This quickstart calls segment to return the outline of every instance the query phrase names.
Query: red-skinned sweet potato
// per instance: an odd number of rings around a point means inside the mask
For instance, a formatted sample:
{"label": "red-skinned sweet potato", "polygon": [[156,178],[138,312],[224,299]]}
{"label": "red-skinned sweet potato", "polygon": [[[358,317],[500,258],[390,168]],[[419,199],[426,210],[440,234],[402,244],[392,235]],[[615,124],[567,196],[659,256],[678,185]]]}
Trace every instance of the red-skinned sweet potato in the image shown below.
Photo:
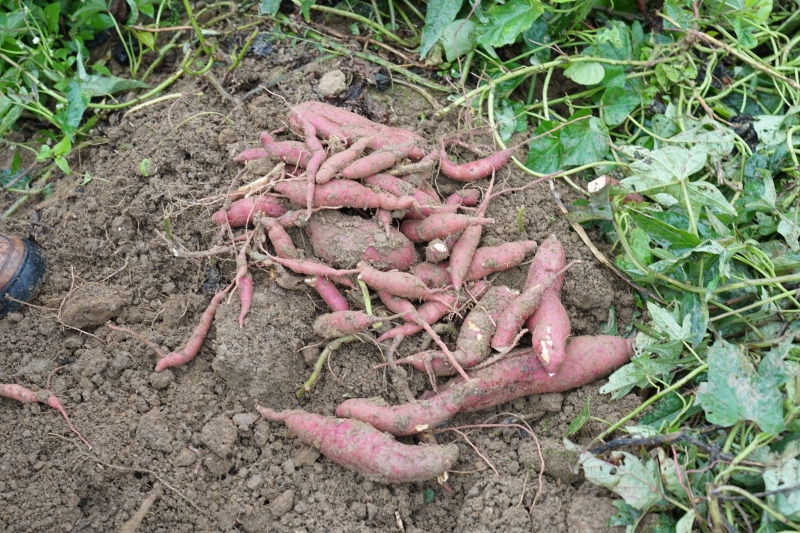
{"label": "red-skinned sweet potato", "polygon": [[[601,336],[580,336],[569,339],[567,345],[567,356],[559,371],[552,375],[545,370],[531,348],[511,352],[507,357],[488,367],[471,373],[472,378],[478,380],[478,386],[474,393],[469,395],[461,408],[461,412],[470,412],[484,409],[532,394],[538,394],[567,391],[590,383],[608,375],[631,358],[633,354],[632,340],[620,337],[600,335]],[[443,394],[451,394],[464,385],[464,381],[456,378],[444,386]]]}
{"label": "red-skinned sweet potato", "polygon": [[[556,371],[562,364],[566,356],[566,341],[572,331],[568,315],[561,302],[561,291],[564,281],[564,273],[557,274],[551,286],[544,292],[538,309],[527,320],[525,326],[531,333],[532,345],[543,366],[551,373]],[[537,252],[537,257],[530,267],[526,286],[538,283],[545,280],[549,274],[561,271],[566,266],[566,257],[560,242],[552,235],[542,243]]]}
{"label": "red-skinned sweet potato", "polygon": [[[348,180],[335,180],[324,184],[315,185],[312,200],[312,208],[326,207],[331,208],[349,207],[367,209],[406,210],[416,204],[413,197],[396,197],[387,193],[373,191],[356,182]],[[276,184],[274,190],[288,198],[293,203],[299,205],[305,205],[310,187],[307,182],[297,181],[284,181]]]}
{"label": "red-skinned sweet potato", "polygon": [[261,213],[269,217],[280,217],[289,211],[284,200],[271,196],[260,196],[256,197],[243,198],[232,203],[227,210],[223,209],[217,211],[211,217],[214,222],[219,225],[223,225],[227,222],[232,228],[243,227],[250,223],[256,213]]}
{"label": "red-skinned sweet potato", "polygon": [[383,321],[390,320],[397,317],[378,317],[362,311],[348,311],[338,311],[321,315],[315,320],[313,327],[313,332],[317,335],[327,339],[333,338],[337,338],[357,333],[367,328],[372,325]]}
{"label": "red-skinned sweet potato", "polygon": [[470,225],[475,224],[489,224],[494,223],[494,219],[473,217],[465,215],[450,213],[438,213],[429,216],[422,220],[407,220],[402,223],[400,231],[405,235],[413,242],[427,242],[438,238],[443,239],[449,236],[460,232]]}
{"label": "red-skinned sweet potato", "polygon": [[467,276],[467,281],[472,281],[482,279],[493,273],[509,269],[515,267],[523,262],[527,254],[536,250],[538,244],[534,241],[522,241],[518,242],[510,242],[499,246],[485,247],[478,248],[474,253]]}
{"label": "red-skinned sweet potato", "polygon": [[411,267],[410,272],[422,280],[428,287],[435,288],[441,288],[447,286],[450,282],[448,270],[449,264],[445,261],[438,263],[433,263],[426,261],[417,264]]}
{"label": "red-skinned sweet potato", "polygon": [[449,419],[456,414],[467,400],[468,396],[476,390],[478,382],[468,382],[451,394],[438,396],[412,404],[407,404],[396,406],[386,406],[382,399],[349,399],[340,404],[336,410],[336,416],[359,420],[367,423],[379,430],[398,436],[412,435],[436,426]]}
{"label": "red-skinned sweet potato", "polygon": [[510,148],[493,154],[487,157],[459,165],[450,161],[444,148],[444,143],[440,151],[440,171],[447,177],[453,180],[461,182],[473,182],[491,176],[493,172],[499,169],[507,163],[513,154],[513,149]]}
{"label": "red-skinned sweet potato", "polygon": [[405,445],[397,442],[390,436],[361,421],[355,420],[325,417],[300,411],[277,412],[258,406],[259,413],[269,420],[282,421],[302,441],[315,447],[324,455],[336,463],[361,473],[368,479],[384,483],[400,483],[422,481],[437,478],[453,466],[457,462],[458,448],[452,444],[443,446]]}

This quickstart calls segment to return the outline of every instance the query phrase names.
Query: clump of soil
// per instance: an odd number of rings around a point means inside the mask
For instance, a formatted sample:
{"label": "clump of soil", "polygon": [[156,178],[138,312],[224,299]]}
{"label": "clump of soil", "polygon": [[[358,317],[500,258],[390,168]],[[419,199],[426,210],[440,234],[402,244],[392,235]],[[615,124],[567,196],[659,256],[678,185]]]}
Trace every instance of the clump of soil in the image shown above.
{"label": "clump of soil", "polygon": [[[0,529],[7,532],[105,532],[118,530],[154,491],[161,493],[136,531],[391,531],[402,521],[406,531],[601,531],[613,510],[609,494],[576,477],[558,442],[590,394],[593,416],[614,422],[636,404],[635,397],[612,403],[598,393],[599,383],[567,393],[521,399],[487,411],[456,417],[453,425],[512,419],[508,413],[524,415],[542,441],[545,472],[539,483],[540,456],[533,440],[515,429],[470,431],[469,438],[498,471],[496,475],[465,441],[447,432],[440,438],[458,443],[461,458],[445,489],[434,482],[393,486],[378,485],[334,464],[292,438],[284,427],[261,420],[254,412],[256,403],[280,410],[296,405],[295,390],[308,377],[315,354],[300,349],[321,342],[311,331],[312,320],[326,309],[312,289],[284,290],[265,271],[253,270],[256,292],[244,329],[238,327],[238,298],[224,302],[201,352],[191,364],[154,374],[155,354],[138,339],[104,327],[107,320],[129,327],[166,351],[180,347],[190,335],[215,288],[233,278],[234,259],[175,258],[163,235],[165,217],[175,239],[192,252],[213,246],[218,230],[208,219],[222,202],[207,200],[261,175],[232,161],[243,148],[257,145],[260,131],[281,128],[287,115],[286,103],[315,99],[314,84],[325,72],[349,67],[343,59],[294,68],[274,59],[310,53],[276,45],[271,56],[245,59],[244,70],[259,74],[262,83],[288,75],[272,89],[283,98],[260,93],[237,108],[210,89],[198,91],[198,80],[186,79],[176,89],[187,96],[127,115],[115,114],[96,133],[109,141],[84,149],[70,161],[75,174],[56,181],[54,195],[39,205],[26,205],[16,217],[1,224],[0,231],[27,234],[27,212],[36,208],[45,231],[39,240],[48,258],[48,275],[34,304],[0,321],[0,380],[39,388],[55,365],[67,365],[50,383],[76,425],[94,446],[88,453],[64,424],[58,413],[46,407],[0,400]],[[484,228],[483,246],[556,234],[565,246],[568,261],[584,260],[567,272],[563,295],[575,335],[595,334],[614,304],[621,324],[629,322],[634,302],[627,288],[596,262],[557,210],[546,184],[494,200],[487,215],[497,222]],[[399,398],[384,371],[372,368],[382,361],[380,350],[371,344],[349,344],[336,351],[305,408],[329,416],[345,396],[379,396],[396,403]],[[397,85],[386,93],[370,92],[370,98],[390,111],[390,123],[413,130],[433,143],[459,129],[454,113],[440,121],[430,120],[431,105],[410,89]],[[529,178],[510,165],[497,174],[502,186],[521,186]],[[499,274],[495,281],[520,289],[524,281],[524,266]],[[428,388],[427,376],[413,372],[408,386],[416,394]],[[412,354],[422,341],[420,335],[403,342],[397,356]],[[435,184],[443,195],[461,187],[439,176]],[[601,428],[592,421],[576,438],[583,443]],[[311,254],[311,247],[300,230],[292,230],[296,245]],[[88,171],[94,180],[81,186],[74,176]],[[6,194],[1,201],[3,209],[16,199]],[[523,206],[522,233],[516,217]],[[571,191],[557,184],[566,201]]]}

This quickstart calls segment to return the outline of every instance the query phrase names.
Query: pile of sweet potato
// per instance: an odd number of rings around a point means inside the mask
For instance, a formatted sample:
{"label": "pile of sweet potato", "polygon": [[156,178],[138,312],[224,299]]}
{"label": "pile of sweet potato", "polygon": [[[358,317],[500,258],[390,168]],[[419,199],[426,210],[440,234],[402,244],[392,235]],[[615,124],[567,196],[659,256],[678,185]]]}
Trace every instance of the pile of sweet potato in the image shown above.
{"label": "pile of sweet potato", "polygon": [[[375,322],[397,322],[377,336],[377,343],[425,332],[438,346],[398,360],[430,375],[436,395],[408,404],[389,407],[370,399],[350,399],[339,405],[334,419],[299,411],[277,412],[259,407],[265,418],[282,422],[332,460],[382,482],[404,482],[434,478],[446,472],[458,458],[455,445],[437,446],[431,436],[420,446],[401,444],[391,437],[425,432],[458,413],[490,407],[525,395],[568,390],[607,375],[633,355],[630,340],[607,336],[570,338],[570,323],[560,298],[567,266],[564,251],[555,236],[538,246],[532,241],[512,242],[492,247],[479,247],[483,226],[495,222],[485,216],[492,194],[494,175],[512,156],[509,150],[459,166],[447,159],[444,145],[428,150],[421,138],[407,131],[375,124],[357,115],[324,104],[308,103],[293,107],[289,121],[295,133],[305,140],[276,141],[270,134],[262,134],[262,147],[239,154],[238,161],[269,157],[285,165],[284,172],[257,196],[241,197],[213,215],[213,220],[225,228],[252,227],[234,241],[239,244],[235,285],[242,303],[240,322],[243,326],[253,289],[248,269],[253,263],[302,275],[332,310],[316,319],[314,330],[320,337],[333,339],[356,334],[372,335]],[[446,177],[467,183],[492,177],[482,202],[477,189],[466,189],[442,200],[431,186],[435,160]],[[186,348],[161,359],[157,370],[184,363],[196,354],[220,300],[217,295]],[[377,317],[364,311],[352,310],[344,293],[363,282],[389,311]],[[520,265],[536,250],[523,290],[491,285],[488,277],[493,273]],[[440,339],[433,326],[443,318],[465,312],[454,350]],[[300,226],[311,244],[313,255],[297,248],[287,229]],[[439,388],[436,376],[457,376]],[[529,344],[524,331],[530,332],[530,348],[514,349],[518,343]]]}

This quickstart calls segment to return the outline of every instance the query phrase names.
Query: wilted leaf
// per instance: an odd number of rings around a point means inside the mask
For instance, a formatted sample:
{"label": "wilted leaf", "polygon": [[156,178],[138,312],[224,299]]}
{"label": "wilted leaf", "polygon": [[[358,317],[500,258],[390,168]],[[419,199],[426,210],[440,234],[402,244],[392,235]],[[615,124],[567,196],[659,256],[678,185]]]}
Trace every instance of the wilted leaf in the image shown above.
{"label": "wilted leaf", "polygon": [[597,458],[589,452],[582,452],[580,461],[583,467],[586,478],[592,483],[605,487],[623,497],[626,503],[639,510],[647,510],[661,499],[662,487],[656,461],[649,457],[645,464],[637,457],[626,452],[616,451],[611,454],[617,464],[608,463]]}
{"label": "wilted leaf", "polygon": [[[763,475],[764,484],[767,491],[773,491],[800,486],[800,460],[793,458],[776,468],[770,468],[765,471]],[[767,496],[767,502],[770,507],[785,515],[792,520],[800,520],[800,491],[795,490],[782,494],[778,494]]]}
{"label": "wilted leaf", "polygon": [[729,427],[740,421],[753,421],[764,431],[770,433],[779,433],[784,429],[783,406],[783,399],[778,387],[786,381],[787,376],[781,350],[775,349],[769,352],[762,361],[757,371],[743,350],[737,346],[720,339],[709,348],[707,353],[708,365],[708,382],[700,385],[697,394],[698,401],[702,406],[709,422],[725,427]]}

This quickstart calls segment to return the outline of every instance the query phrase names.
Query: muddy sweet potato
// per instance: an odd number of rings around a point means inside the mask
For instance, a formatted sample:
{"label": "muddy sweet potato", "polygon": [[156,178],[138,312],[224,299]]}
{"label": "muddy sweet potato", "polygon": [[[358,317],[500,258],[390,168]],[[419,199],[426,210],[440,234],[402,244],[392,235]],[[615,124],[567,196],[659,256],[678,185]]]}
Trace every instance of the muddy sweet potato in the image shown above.
{"label": "muddy sweet potato", "polygon": [[397,197],[387,193],[374,191],[358,183],[348,180],[336,180],[312,187],[310,183],[299,181],[285,181],[277,183],[274,188],[275,191],[285,196],[296,205],[306,205],[310,197],[312,208],[337,208],[348,207],[366,209],[406,210],[415,205],[415,200],[411,197]]}
{"label": "muddy sweet potato", "polygon": [[522,241],[518,242],[511,242],[496,246],[478,248],[473,255],[469,270],[467,276],[467,280],[472,281],[482,279],[493,273],[498,272],[512,268],[520,264],[524,261],[526,254],[530,253],[536,250],[538,244],[534,241]]}
{"label": "muddy sweet potato", "polygon": [[421,220],[407,220],[402,223],[400,231],[405,235],[413,242],[428,242],[437,238],[442,239],[460,232],[470,225],[475,224],[489,224],[494,223],[494,219],[489,218],[469,217],[471,216],[452,213],[438,213]]}
{"label": "muddy sweet potato", "polygon": [[407,445],[399,443],[389,435],[378,430],[366,423],[356,420],[326,417],[300,411],[277,412],[258,406],[259,413],[269,420],[283,422],[302,441],[313,446],[334,462],[362,474],[368,479],[384,483],[401,483],[423,481],[436,478],[448,470],[456,463],[458,456],[458,447],[452,444],[443,446]]}
{"label": "muddy sweet potato", "polygon": [[284,200],[271,196],[254,197],[244,198],[233,202],[227,210],[223,209],[219,210],[213,214],[211,218],[216,224],[221,225],[227,223],[231,228],[243,227],[250,223],[256,213],[261,213],[269,217],[280,217],[289,211]]}
{"label": "muddy sweet potato", "polygon": [[353,216],[348,216],[335,211],[322,211],[314,214],[308,222],[305,230],[310,240],[315,255],[330,265],[342,268],[350,268],[361,261],[365,261],[377,268],[384,270],[396,269],[405,272],[420,259],[412,243],[394,228],[389,228],[389,234],[381,227],[372,221]]}

